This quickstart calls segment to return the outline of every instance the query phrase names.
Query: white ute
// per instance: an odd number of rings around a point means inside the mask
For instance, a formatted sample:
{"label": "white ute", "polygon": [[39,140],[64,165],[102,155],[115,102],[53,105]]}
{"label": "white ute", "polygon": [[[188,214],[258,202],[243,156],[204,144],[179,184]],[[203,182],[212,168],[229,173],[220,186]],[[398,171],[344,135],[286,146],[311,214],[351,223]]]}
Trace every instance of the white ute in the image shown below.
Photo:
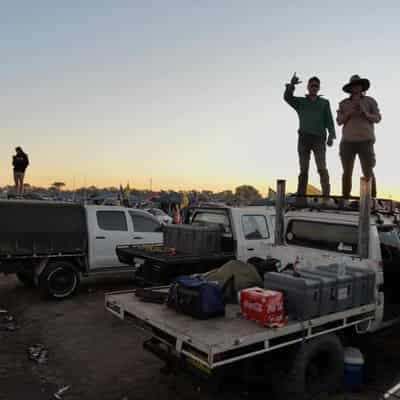
{"label": "white ute", "polygon": [[[283,267],[288,263],[312,267],[338,262],[372,270],[375,274],[375,295],[370,303],[334,312],[307,320],[289,319],[287,325],[279,328],[267,328],[241,318],[239,305],[227,304],[225,317],[206,320],[199,320],[177,313],[165,306],[141,302],[132,291],[106,294],[105,305],[107,310],[122,319],[128,319],[151,334],[144,347],[163,360],[173,369],[185,369],[218,381],[220,375],[229,371],[228,366],[242,370],[240,376],[261,376],[266,387],[271,384],[277,399],[310,399],[320,395],[334,392],[341,386],[344,369],[344,346],[351,345],[361,346],[375,330],[393,323],[400,314],[400,307],[397,272],[400,259],[399,227],[396,213],[373,211],[372,219],[366,204],[370,204],[368,195],[364,194],[359,204],[362,211],[328,210],[323,207],[296,209],[283,214],[284,189],[278,185],[278,197],[275,238],[278,245],[270,247],[265,255],[279,259]],[[360,246],[368,253],[359,256]],[[367,245],[358,239],[369,237]],[[158,288],[159,293],[169,288]]]}
{"label": "white ute", "polygon": [[118,245],[131,244],[138,245],[163,243],[162,225],[150,214],[141,210],[116,206],[100,206],[55,202],[33,201],[17,201],[7,200],[0,203],[0,273],[15,273],[25,286],[37,286],[49,297],[61,299],[72,295],[79,286],[80,278],[102,274],[133,273],[132,268],[119,262],[115,249]]}

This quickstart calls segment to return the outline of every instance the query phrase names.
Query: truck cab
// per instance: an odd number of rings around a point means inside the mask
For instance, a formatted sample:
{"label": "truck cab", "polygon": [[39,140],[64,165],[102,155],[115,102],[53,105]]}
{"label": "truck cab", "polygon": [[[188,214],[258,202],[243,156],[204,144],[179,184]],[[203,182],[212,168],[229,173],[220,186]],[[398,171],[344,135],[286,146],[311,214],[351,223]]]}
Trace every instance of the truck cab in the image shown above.
{"label": "truck cab", "polygon": [[[135,268],[136,278],[142,285],[157,286],[167,284],[180,275],[189,275],[197,273],[203,273],[219,267],[232,259],[238,259],[242,261],[254,263],[265,259],[269,248],[274,242],[274,209],[265,207],[240,207],[214,206],[210,205],[191,209],[191,217],[188,224],[194,227],[193,231],[199,230],[195,227],[210,227],[219,237],[217,249],[207,248],[198,253],[194,249],[188,250],[177,243],[173,243],[168,237],[168,228],[166,232],[166,244],[157,248],[153,246],[117,246],[117,253],[120,261]],[[193,242],[187,235],[177,235],[185,238],[188,244]],[[187,224],[180,229],[184,231],[190,228]],[[177,225],[175,230],[180,230]]]}
{"label": "truck cab", "polygon": [[163,240],[161,225],[155,218],[146,211],[116,206],[99,206],[87,205],[85,209],[87,221],[89,245],[88,252],[88,272],[99,271],[103,269],[118,268],[126,268],[126,265],[120,263],[115,251],[117,245],[126,245],[133,244],[137,245],[152,244],[161,244]]}
{"label": "truck cab", "polygon": [[250,207],[203,207],[195,210],[191,220],[191,224],[198,225],[219,225],[222,230],[222,250],[226,252],[233,252],[236,258],[245,262],[253,258],[265,259],[268,249],[272,244],[274,240],[274,221],[275,209],[272,207],[252,206]]}
{"label": "truck cab", "polygon": [[346,265],[374,269],[376,278],[376,316],[371,329],[376,329],[394,322],[400,318],[400,293],[397,286],[400,275],[400,248],[399,229],[396,215],[373,213],[370,221],[369,244],[369,253],[368,258],[362,260],[358,254],[358,239],[359,213],[355,211],[305,209],[288,211],[285,215],[284,246],[273,247],[268,255],[280,259],[283,265],[297,262],[300,266],[324,265],[343,261]]}

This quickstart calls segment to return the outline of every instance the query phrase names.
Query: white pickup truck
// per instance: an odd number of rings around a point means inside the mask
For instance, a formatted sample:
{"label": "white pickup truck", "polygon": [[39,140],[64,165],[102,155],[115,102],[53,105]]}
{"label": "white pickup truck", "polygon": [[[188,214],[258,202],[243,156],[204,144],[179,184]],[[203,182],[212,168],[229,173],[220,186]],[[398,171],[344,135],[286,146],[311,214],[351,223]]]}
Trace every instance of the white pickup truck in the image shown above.
{"label": "white pickup truck", "polygon": [[285,245],[272,247],[269,255],[280,259],[283,264],[298,262],[300,266],[317,265],[323,265],[342,262],[349,266],[356,266],[362,268],[367,268],[375,272],[376,294],[376,307],[374,319],[369,330],[375,330],[393,323],[400,318],[400,292],[397,285],[400,280],[400,249],[399,226],[397,214],[375,213],[371,216],[369,238],[369,253],[367,259],[360,259],[358,252],[358,227],[359,217],[358,212],[303,209],[290,211],[286,215]]}
{"label": "white pickup truck", "polygon": [[264,259],[268,249],[274,241],[274,219],[275,209],[271,207],[255,207],[202,206],[192,210],[191,225],[220,227],[221,235],[221,251],[204,255],[197,255],[185,253],[171,255],[160,251],[154,252],[146,247],[133,245],[117,247],[117,253],[121,262],[137,267],[136,278],[146,285],[157,285],[168,284],[179,275],[187,275],[204,272],[218,267],[232,259],[255,262]]}
{"label": "white pickup truck", "polygon": [[[144,303],[133,295],[133,291],[107,294],[105,300],[107,309],[121,319],[130,319],[151,334],[150,338],[144,343],[145,348],[164,360],[171,369],[184,369],[218,381],[220,377],[235,371],[233,376],[237,376],[262,379],[264,385],[274,391],[276,398],[286,399],[293,398],[309,400],[336,391],[342,382],[344,366],[344,347],[350,345],[363,346],[374,331],[397,321],[400,314],[400,293],[398,289],[400,258],[400,247],[398,218],[395,213],[381,213],[374,211],[369,224],[369,236],[368,257],[361,259],[358,254],[359,240],[359,215],[357,211],[339,210],[325,210],[321,207],[292,210],[286,213],[283,228],[283,245],[271,246],[266,254],[281,261],[282,266],[289,264],[311,268],[325,264],[342,263],[375,272],[375,296],[369,303],[326,314],[306,320],[289,318],[287,325],[279,328],[267,328],[241,318],[239,305],[226,305],[226,317],[200,321],[175,312],[164,305]],[[160,294],[168,288],[158,288]]]}
{"label": "white pickup truck", "polygon": [[112,274],[124,272],[132,272],[132,268],[119,262],[115,250],[117,245],[126,244],[161,244],[163,240],[161,224],[153,216],[145,211],[123,207],[84,205],[57,202],[0,200],[0,273],[15,273],[25,286],[37,286],[48,296],[60,299],[71,295],[78,287],[81,276],[91,276],[97,274]]}

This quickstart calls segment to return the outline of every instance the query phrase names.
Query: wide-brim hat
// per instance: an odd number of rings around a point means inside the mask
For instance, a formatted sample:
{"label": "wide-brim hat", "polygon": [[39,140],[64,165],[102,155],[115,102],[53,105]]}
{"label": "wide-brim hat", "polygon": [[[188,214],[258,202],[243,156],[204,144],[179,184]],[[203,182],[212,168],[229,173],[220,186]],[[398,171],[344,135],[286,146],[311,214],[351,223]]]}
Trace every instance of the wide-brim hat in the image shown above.
{"label": "wide-brim hat", "polygon": [[352,75],[348,83],[343,86],[343,91],[347,93],[351,93],[351,87],[354,85],[360,84],[362,87],[363,91],[367,91],[370,87],[370,82],[368,79],[362,78],[358,75]]}

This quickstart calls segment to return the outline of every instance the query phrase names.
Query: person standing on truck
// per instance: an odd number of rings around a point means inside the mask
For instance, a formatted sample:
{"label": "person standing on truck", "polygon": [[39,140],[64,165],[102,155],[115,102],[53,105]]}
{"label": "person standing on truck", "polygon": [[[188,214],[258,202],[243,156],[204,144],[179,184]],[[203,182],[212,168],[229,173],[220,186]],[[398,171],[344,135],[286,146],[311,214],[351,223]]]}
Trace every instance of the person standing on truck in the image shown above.
{"label": "person standing on truck", "polygon": [[372,197],[376,197],[377,192],[375,175],[373,170],[376,164],[374,148],[375,139],[374,124],[380,122],[381,116],[376,100],[371,97],[364,95],[371,85],[368,79],[363,79],[358,75],[353,75],[348,83],[343,86],[343,91],[351,95],[339,103],[339,108],[337,112],[337,121],[339,125],[343,125],[342,132],[342,139],[340,145],[340,156],[343,168],[342,185],[342,193],[344,198],[349,198],[351,194],[352,184],[352,176],[356,154],[358,155],[361,165],[363,175],[368,178],[372,178]]}
{"label": "person standing on truck", "polygon": [[[318,95],[320,88],[320,81],[318,77],[311,77],[308,82],[308,94],[304,97],[294,97],[295,86],[301,83],[295,73],[286,87],[284,94],[284,100],[297,112],[299,119],[298,142],[298,149],[300,168],[300,172],[298,180],[297,196],[305,196],[307,191],[310,158],[311,152],[313,152],[319,175],[323,194],[326,197],[330,195],[330,188],[329,175],[326,164],[326,145],[332,146],[333,142],[336,137],[335,128],[330,106],[329,101]],[[329,134],[327,138],[327,130]]]}
{"label": "person standing on truck", "polygon": [[28,155],[19,146],[15,148],[16,153],[13,157],[13,163],[12,161],[13,168],[16,196],[19,197],[23,196],[24,186],[24,182],[25,172],[29,164]]}

